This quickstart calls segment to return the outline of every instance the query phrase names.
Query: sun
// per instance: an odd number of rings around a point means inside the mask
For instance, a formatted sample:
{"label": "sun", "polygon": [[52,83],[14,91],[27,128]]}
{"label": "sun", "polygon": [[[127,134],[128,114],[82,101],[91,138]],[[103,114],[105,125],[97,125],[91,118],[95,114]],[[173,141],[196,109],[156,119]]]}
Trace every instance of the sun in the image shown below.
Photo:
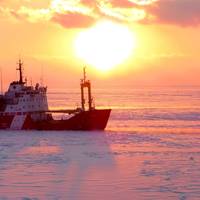
{"label": "sun", "polygon": [[102,71],[107,71],[112,69],[116,66],[120,64],[128,58],[133,52],[136,45],[136,38],[134,34],[125,26],[111,21],[101,21],[92,27],[80,33],[77,37],[75,41],[75,49],[77,56],[88,64]]}

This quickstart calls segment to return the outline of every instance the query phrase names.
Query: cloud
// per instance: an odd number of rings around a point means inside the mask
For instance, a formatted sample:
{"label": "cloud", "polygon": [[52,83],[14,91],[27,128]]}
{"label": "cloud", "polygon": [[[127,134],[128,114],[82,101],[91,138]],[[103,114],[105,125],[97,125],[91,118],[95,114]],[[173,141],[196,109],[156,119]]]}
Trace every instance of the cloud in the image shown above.
{"label": "cloud", "polygon": [[28,21],[32,23],[35,23],[39,21],[49,21],[51,18],[52,17],[51,14],[48,9],[36,9],[28,8],[23,6],[19,9],[17,10],[9,8],[4,8],[0,7],[0,15],[1,19],[3,18],[8,19],[17,20],[21,21],[22,20]]}
{"label": "cloud", "polygon": [[58,13],[53,15],[52,19],[51,20],[63,26],[63,27],[70,28],[82,28],[91,26],[95,21],[96,20],[92,17],[87,15],[85,15],[78,13],[69,13],[69,12],[65,14],[60,14]]}
{"label": "cloud", "polygon": [[58,24],[62,25],[63,27],[72,28],[82,28],[91,26],[95,21],[98,16],[95,12],[95,5],[97,5],[93,3],[96,1],[88,0],[67,0],[69,1],[63,0],[53,0],[50,5],[50,9],[53,14],[52,15],[51,21]]}
{"label": "cloud", "polygon": [[153,24],[157,23],[158,24],[171,24],[179,26],[196,26],[200,24],[200,0],[115,0],[108,1],[101,1],[101,6],[100,8],[102,12],[108,14],[106,15],[111,16],[114,18],[126,21],[130,23],[136,22],[140,23]]}
{"label": "cloud", "polygon": [[[97,20],[103,17],[111,18],[114,20],[125,22],[132,22],[141,20],[145,18],[146,14],[144,10],[138,7],[139,6],[154,1],[152,0],[96,0],[45,0],[41,3],[40,1],[26,0],[0,0],[0,6],[1,4],[0,10],[1,16],[6,17],[12,17],[18,20],[25,20],[34,23],[39,22],[50,21],[61,25],[65,27],[72,28],[80,28],[87,27],[94,23]],[[7,7],[4,5],[9,5]]]}
{"label": "cloud", "polygon": [[[42,1],[24,0],[0,0],[0,15],[4,17],[12,17],[16,20],[25,20],[33,23],[40,22],[48,21],[56,23],[69,28],[80,28],[87,27],[94,23],[97,20],[103,17],[111,18],[119,21],[128,22],[139,21],[145,17],[145,11],[137,7],[142,3],[138,0],[46,0]],[[143,3],[152,1],[154,0],[142,0]]]}
{"label": "cloud", "polygon": [[109,0],[111,1],[107,0],[109,1],[105,1],[103,2],[111,5],[113,6],[111,7],[126,8],[131,8],[136,6],[137,4],[135,2],[127,0]]}
{"label": "cloud", "polygon": [[0,13],[1,19],[6,17],[10,18],[12,17],[18,20],[26,20],[33,23],[44,21],[47,21],[59,24],[62,26],[70,28],[80,28],[87,27],[94,23],[95,21],[104,17],[111,18],[111,19],[127,23],[145,23],[172,24],[182,26],[195,26],[200,24],[200,0],[45,0],[41,1],[31,0],[0,0]]}
{"label": "cloud", "polygon": [[[101,0],[103,1],[99,1],[98,9],[101,16],[104,16],[108,18],[112,18],[113,20],[117,20],[117,21],[133,23],[133,22],[137,22],[146,18],[146,13],[142,6],[141,7],[137,0]],[[149,2],[153,0],[147,0]]]}
{"label": "cloud", "polygon": [[15,15],[18,16],[19,19],[25,19],[29,21],[30,22],[34,23],[40,21],[49,21],[52,17],[52,15],[50,11],[48,10],[50,9],[33,9],[25,7],[22,6],[16,13],[15,11]]}
{"label": "cloud", "polygon": [[162,23],[173,24],[183,26],[192,26],[199,25],[200,23],[200,0],[160,0],[153,4],[148,7],[146,7],[146,11],[155,17],[152,21],[148,21],[151,23]]}

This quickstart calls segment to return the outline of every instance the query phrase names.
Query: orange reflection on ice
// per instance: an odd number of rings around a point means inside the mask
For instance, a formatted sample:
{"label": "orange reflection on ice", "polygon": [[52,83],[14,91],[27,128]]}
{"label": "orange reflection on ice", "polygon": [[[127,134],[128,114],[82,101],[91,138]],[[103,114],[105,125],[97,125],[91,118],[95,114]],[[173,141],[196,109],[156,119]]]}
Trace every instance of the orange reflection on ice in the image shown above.
{"label": "orange reflection on ice", "polygon": [[27,149],[26,149],[25,153],[34,154],[47,154],[58,153],[60,152],[60,148],[56,146],[37,146],[35,147],[30,147]]}
{"label": "orange reflection on ice", "polygon": [[61,152],[61,151],[60,147],[56,146],[53,146],[44,145],[40,146],[34,146],[23,149],[20,153],[19,151],[19,154],[57,154]]}

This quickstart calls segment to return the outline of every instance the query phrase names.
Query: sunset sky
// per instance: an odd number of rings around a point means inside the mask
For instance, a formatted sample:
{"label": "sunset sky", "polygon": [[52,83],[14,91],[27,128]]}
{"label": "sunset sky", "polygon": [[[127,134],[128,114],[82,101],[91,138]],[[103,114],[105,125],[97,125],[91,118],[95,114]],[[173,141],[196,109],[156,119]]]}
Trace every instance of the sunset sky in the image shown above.
{"label": "sunset sky", "polygon": [[[66,87],[67,84],[76,84],[79,80],[83,66],[88,64],[88,72],[96,84],[106,83],[112,85],[118,84],[137,85],[200,85],[200,25],[200,0],[41,0],[0,0],[0,59],[5,85],[17,76],[15,71],[17,59],[21,56],[24,61],[25,73],[28,78],[32,78],[35,81],[40,79],[41,71],[43,71],[45,83],[52,87]],[[93,48],[97,48],[93,52]]]}

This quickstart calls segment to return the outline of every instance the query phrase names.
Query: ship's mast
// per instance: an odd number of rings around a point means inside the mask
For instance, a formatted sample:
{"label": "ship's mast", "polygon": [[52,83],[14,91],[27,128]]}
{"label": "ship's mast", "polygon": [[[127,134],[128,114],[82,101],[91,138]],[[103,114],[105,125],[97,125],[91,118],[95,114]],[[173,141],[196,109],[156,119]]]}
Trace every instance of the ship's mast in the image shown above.
{"label": "ship's mast", "polygon": [[83,79],[85,83],[86,81],[86,67],[83,68],[83,73],[84,79]]}
{"label": "ship's mast", "polygon": [[2,76],[3,72],[2,74],[2,68],[0,68],[1,81],[1,95],[3,95],[3,74]]}
{"label": "ship's mast", "polygon": [[21,84],[25,83],[23,81],[23,67],[22,69],[23,64],[20,58],[18,64],[17,62],[18,66],[17,70],[19,70],[19,76],[20,74],[19,83]]}
{"label": "ship's mast", "polygon": [[86,74],[86,67],[84,67],[83,70],[83,79],[81,79],[81,100],[82,110],[85,110],[85,101],[84,92],[84,88],[87,88],[88,90],[88,106],[89,110],[92,110],[93,109],[92,105],[92,101],[91,88],[91,83],[88,79],[87,81]]}

